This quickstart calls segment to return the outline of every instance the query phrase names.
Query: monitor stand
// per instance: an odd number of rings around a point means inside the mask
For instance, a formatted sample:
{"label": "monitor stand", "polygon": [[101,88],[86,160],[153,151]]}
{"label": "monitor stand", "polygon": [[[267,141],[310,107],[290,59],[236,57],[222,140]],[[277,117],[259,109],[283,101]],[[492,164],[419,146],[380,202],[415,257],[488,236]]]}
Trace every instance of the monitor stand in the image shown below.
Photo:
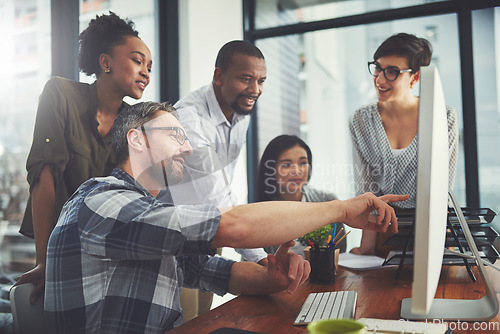
{"label": "monitor stand", "polygon": [[450,190],[449,197],[454,208],[468,244],[478,268],[480,274],[485,285],[485,296],[478,300],[446,299],[434,299],[429,313],[425,315],[417,314],[411,312],[411,306],[412,302],[411,298],[407,298],[402,301],[401,312],[401,317],[406,319],[417,320],[428,320],[432,319],[449,320],[474,321],[487,321],[495,317],[499,311],[499,304],[494,290],[488,278],[478,250],[461,209],[453,193]]}

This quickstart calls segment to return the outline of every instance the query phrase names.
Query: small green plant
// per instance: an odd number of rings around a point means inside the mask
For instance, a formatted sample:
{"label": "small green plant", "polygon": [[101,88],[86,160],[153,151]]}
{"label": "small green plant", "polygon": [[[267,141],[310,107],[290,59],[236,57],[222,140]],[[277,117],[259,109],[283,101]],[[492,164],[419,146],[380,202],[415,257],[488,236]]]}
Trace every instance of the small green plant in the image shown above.
{"label": "small green plant", "polygon": [[308,240],[315,244],[320,246],[324,246],[327,244],[328,238],[331,235],[333,227],[330,224],[325,226],[307,234],[299,238],[298,239],[298,240],[301,244],[305,246],[309,246]]}

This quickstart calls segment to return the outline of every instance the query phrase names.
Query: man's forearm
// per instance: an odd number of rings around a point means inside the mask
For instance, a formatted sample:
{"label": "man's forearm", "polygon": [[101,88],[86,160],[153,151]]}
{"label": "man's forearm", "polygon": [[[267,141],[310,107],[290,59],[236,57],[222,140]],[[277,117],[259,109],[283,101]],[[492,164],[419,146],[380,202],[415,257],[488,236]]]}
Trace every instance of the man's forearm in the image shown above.
{"label": "man's forearm", "polygon": [[[212,248],[224,247],[243,248],[266,247],[284,243],[306,234],[332,222],[341,222],[351,227],[372,230],[379,232],[385,232],[390,225],[393,233],[397,233],[397,219],[393,208],[386,203],[408,200],[408,195],[386,195],[377,197],[369,192],[351,199],[342,201],[336,200],[328,202],[318,203],[292,202],[281,201],[275,202],[263,202],[240,206],[228,211],[221,210],[222,214],[217,232],[211,243]],[[376,217],[370,221],[370,215],[372,211],[377,211]]]}
{"label": "man's forearm", "polygon": [[285,243],[335,221],[341,221],[344,217],[344,210],[340,201],[335,201],[320,203],[293,202],[277,201],[256,203],[237,207],[222,214],[218,232],[212,242],[212,247],[220,247],[227,246],[239,248],[267,247]]}
{"label": "man's forearm", "polygon": [[229,292],[236,295],[246,294],[247,295],[262,295],[269,294],[283,290],[283,288],[272,283],[274,282],[267,277],[267,268],[252,262],[237,262],[232,265],[229,283]]}
{"label": "man's forearm", "polygon": [[48,165],[43,168],[39,182],[33,187],[32,194],[32,204],[33,226],[36,249],[36,264],[45,263],[46,257],[48,240],[54,226],[54,214],[55,192],[52,173]]}

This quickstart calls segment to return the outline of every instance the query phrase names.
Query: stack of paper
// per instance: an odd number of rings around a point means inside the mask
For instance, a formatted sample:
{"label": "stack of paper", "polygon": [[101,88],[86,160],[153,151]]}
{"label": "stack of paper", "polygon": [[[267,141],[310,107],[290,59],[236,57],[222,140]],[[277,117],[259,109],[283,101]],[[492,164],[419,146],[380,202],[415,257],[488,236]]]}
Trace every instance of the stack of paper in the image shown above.
{"label": "stack of paper", "polygon": [[376,256],[364,255],[358,255],[350,253],[341,253],[339,256],[339,266],[345,267],[350,269],[363,270],[375,269],[384,267],[390,267],[388,266],[382,266],[384,262],[384,259]]}

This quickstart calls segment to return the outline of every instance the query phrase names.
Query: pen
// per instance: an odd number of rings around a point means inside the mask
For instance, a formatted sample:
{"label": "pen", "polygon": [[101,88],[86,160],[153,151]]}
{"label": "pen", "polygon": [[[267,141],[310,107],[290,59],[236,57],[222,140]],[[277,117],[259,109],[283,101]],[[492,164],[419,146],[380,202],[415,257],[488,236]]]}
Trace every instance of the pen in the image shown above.
{"label": "pen", "polygon": [[336,235],[334,239],[332,240],[336,243],[338,242],[337,239],[338,238],[340,237],[341,233],[344,229],[345,228],[341,228],[337,234]]}
{"label": "pen", "polygon": [[336,243],[337,244],[338,244],[346,238],[347,236],[351,231],[349,231],[339,239]]}
{"label": "pen", "polygon": [[332,239],[332,237],[333,236],[329,235],[327,244],[327,248],[330,249],[334,249],[335,245],[335,244]]}

